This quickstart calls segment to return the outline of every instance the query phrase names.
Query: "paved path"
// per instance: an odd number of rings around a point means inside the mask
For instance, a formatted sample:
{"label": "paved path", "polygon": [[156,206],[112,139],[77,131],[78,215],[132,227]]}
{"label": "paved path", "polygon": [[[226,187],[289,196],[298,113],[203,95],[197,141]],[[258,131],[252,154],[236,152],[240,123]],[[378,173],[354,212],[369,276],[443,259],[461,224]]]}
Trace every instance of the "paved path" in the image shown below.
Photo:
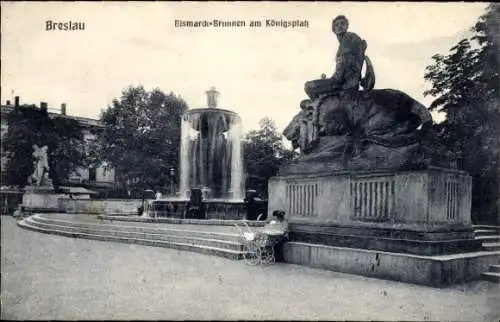
{"label": "paved path", "polygon": [[498,285],[480,281],[446,289],[438,289],[307,268],[288,264],[277,264],[273,266],[250,267],[241,262],[195,253],[152,247],[77,239],[43,234],[20,229],[12,217],[1,216],[1,319],[140,319],[155,320],[216,319],[221,320],[254,319],[387,320],[431,320],[494,321],[500,319],[500,291]]}

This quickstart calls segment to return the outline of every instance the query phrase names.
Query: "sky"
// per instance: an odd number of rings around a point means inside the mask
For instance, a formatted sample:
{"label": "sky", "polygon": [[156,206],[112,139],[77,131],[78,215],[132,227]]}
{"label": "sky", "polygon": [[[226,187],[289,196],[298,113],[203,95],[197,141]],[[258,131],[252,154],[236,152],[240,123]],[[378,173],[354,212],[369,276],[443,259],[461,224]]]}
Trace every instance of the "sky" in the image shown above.
{"label": "sky", "polygon": [[[214,85],[220,93],[218,107],[237,112],[241,116],[245,132],[258,128],[259,119],[268,117],[274,120],[279,130],[283,129],[298,111],[300,101],[306,98],[303,88],[306,81],[318,78],[323,72],[329,76],[333,73],[338,42],[331,30],[331,20],[342,13],[349,18],[349,31],[355,32],[368,43],[367,54],[375,67],[376,88],[391,88],[401,90],[427,106],[432,102],[432,97],[424,97],[423,92],[431,86],[424,81],[425,67],[433,62],[431,58],[436,53],[444,54],[463,37],[470,35],[470,29],[487,7],[487,3],[339,2],[335,3],[301,2],[232,2],[228,3],[212,2],[104,2],[48,2],[1,2],[1,103],[18,95],[22,103],[38,105],[40,101],[48,102],[50,108],[57,108],[64,102],[70,115],[98,118],[101,110],[121,95],[122,90],[131,85],[142,85],[149,90],[156,88],[181,96],[191,108],[207,107],[205,90]],[[199,20],[246,21],[246,27],[175,28],[175,19],[194,21]],[[46,21],[85,23],[85,30],[69,31],[46,31]],[[265,19],[308,21],[308,27],[286,28],[265,26]],[[261,28],[248,27],[251,20],[264,22]],[[433,114],[436,120],[442,120],[443,115]]]}

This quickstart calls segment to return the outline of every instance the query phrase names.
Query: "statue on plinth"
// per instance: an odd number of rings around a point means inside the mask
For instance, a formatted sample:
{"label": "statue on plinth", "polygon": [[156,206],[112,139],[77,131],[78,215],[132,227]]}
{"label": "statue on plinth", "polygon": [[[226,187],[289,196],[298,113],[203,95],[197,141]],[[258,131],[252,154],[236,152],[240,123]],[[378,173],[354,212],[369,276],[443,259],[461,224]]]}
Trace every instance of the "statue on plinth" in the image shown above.
{"label": "statue on plinth", "polygon": [[[334,74],[329,79],[323,74],[321,79],[305,82],[305,91],[309,98],[300,103],[301,110],[284,130],[284,136],[291,141],[294,148],[300,148],[302,156],[284,168],[284,172],[297,173],[304,170],[309,171],[316,168],[299,163],[322,163],[326,167],[317,167],[338,170],[358,169],[362,170],[375,169],[396,169],[440,163],[434,165],[449,166],[448,156],[435,137],[432,131],[432,117],[428,110],[421,104],[403,92],[392,89],[373,89],[375,84],[375,76],[372,64],[366,55],[367,43],[354,33],[347,31],[348,19],[342,15],[335,18],[332,23],[332,29],[339,41],[339,47],[336,56],[336,65]],[[366,74],[362,77],[362,64],[366,63]]]}
{"label": "statue on plinth", "polygon": [[52,184],[49,178],[49,169],[48,156],[47,152],[48,150],[48,146],[44,146],[40,147],[36,144],[32,146],[34,151],[32,155],[35,159],[33,163],[34,169],[33,173],[28,179],[28,183],[31,185],[36,185],[37,187],[44,186],[51,186]]}

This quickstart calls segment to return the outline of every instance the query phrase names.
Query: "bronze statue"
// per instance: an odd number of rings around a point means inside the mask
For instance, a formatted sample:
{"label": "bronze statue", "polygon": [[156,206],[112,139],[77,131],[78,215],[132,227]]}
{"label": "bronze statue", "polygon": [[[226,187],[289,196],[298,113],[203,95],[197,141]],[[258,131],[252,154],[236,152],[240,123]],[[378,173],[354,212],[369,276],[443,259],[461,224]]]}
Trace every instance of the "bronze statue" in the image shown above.
{"label": "bronze statue", "polygon": [[[348,27],[348,21],[345,16],[341,15],[332,20],[332,32],[336,35],[339,42],[339,46],[336,55],[336,64],[335,71],[331,78],[324,78],[307,82],[305,85],[305,90],[309,97],[313,100],[323,95],[349,91],[358,91],[360,85],[366,90],[372,89],[375,83],[373,68],[369,59],[365,54],[367,47],[366,41],[361,39],[357,34],[347,31]],[[367,73],[364,79],[361,78],[362,67],[365,60],[367,65]]]}
{"label": "bronze statue", "polygon": [[[292,142],[293,148],[300,148],[302,156],[279,171],[283,173],[291,173],[310,172],[319,169],[339,170],[352,169],[378,169],[382,168],[399,169],[405,167],[428,165],[433,162],[447,162],[447,157],[432,133],[432,118],[428,110],[421,104],[403,92],[391,89],[373,89],[375,81],[373,67],[365,53],[367,43],[354,33],[347,32],[348,22],[346,16],[339,16],[332,21],[332,30],[339,38],[339,48],[337,52],[335,73],[330,77],[306,82],[305,90],[310,98],[302,101],[300,105],[300,111],[286,128],[283,135]],[[367,67],[365,78],[360,77],[364,61]]]}

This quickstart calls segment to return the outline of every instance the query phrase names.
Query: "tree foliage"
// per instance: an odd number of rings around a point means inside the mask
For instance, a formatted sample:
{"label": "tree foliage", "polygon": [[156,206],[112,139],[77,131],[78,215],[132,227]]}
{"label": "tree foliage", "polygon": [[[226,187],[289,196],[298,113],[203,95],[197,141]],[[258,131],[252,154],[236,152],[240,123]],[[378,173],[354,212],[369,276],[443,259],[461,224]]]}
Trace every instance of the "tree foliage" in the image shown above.
{"label": "tree foliage", "polygon": [[47,110],[37,108],[33,105],[17,107],[7,115],[8,130],[1,142],[8,158],[5,171],[3,171],[2,184],[20,187],[26,186],[28,178],[34,171],[33,145],[48,146],[48,157],[50,171],[49,175],[52,180],[54,187],[58,192],[60,186],[68,177],[70,172],[86,164],[82,127],[77,121],[64,117],[50,117]]}
{"label": "tree foliage", "polygon": [[500,135],[499,79],[500,47],[499,37],[500,31],[500,7],[497,3],[488,6],[487,11],[471,29],[474,33],[473,37],[461,40],[451,48],[448,55],[442,55],[438,54],[433,56],[434,63],[426,68],[425,79],[432,83],[432,88],[423,94],[435,97],[430,108],[446,113],[446,120],[441,124],[435,125],[442,140],[452,152],[458,156],[460,168],[469,172],[473,177],[473,215],[475,220],[484,220],[488,217],[495,218],[498,214],[499,187]]}
{"label": "tree foliage", "polygon": [[244,154],[244,164],[247,174],[247,189],[255,189],[262,195],[267,195],[267,185],[269,178],[278,174],[279,167],[286,161],[295,157],[296,153],[285,148],[283,144],[282,137],[277,130],[274,122],[268,118],[263,118],[259,123],[260,129],[251,131],[245,135],[243,142]]}
{"label": "tree foliage", "polygon": [[170,180],[170,169],[174,169],[178,175],[179,164],[180,130],[181,116],[187,109],[187,104],[180,98],[171,93],[167,95],[158,89],[148,92],[142,86],[134,87],[130,86],[123,91],[120,100],[116,99],[102,112],[100,120],[104,123],[104,128],[99,135],[100,157],[108,162],[110,166],[114,167],[120,181],[127,184],[130,188],[143,189],[164,187]]}

